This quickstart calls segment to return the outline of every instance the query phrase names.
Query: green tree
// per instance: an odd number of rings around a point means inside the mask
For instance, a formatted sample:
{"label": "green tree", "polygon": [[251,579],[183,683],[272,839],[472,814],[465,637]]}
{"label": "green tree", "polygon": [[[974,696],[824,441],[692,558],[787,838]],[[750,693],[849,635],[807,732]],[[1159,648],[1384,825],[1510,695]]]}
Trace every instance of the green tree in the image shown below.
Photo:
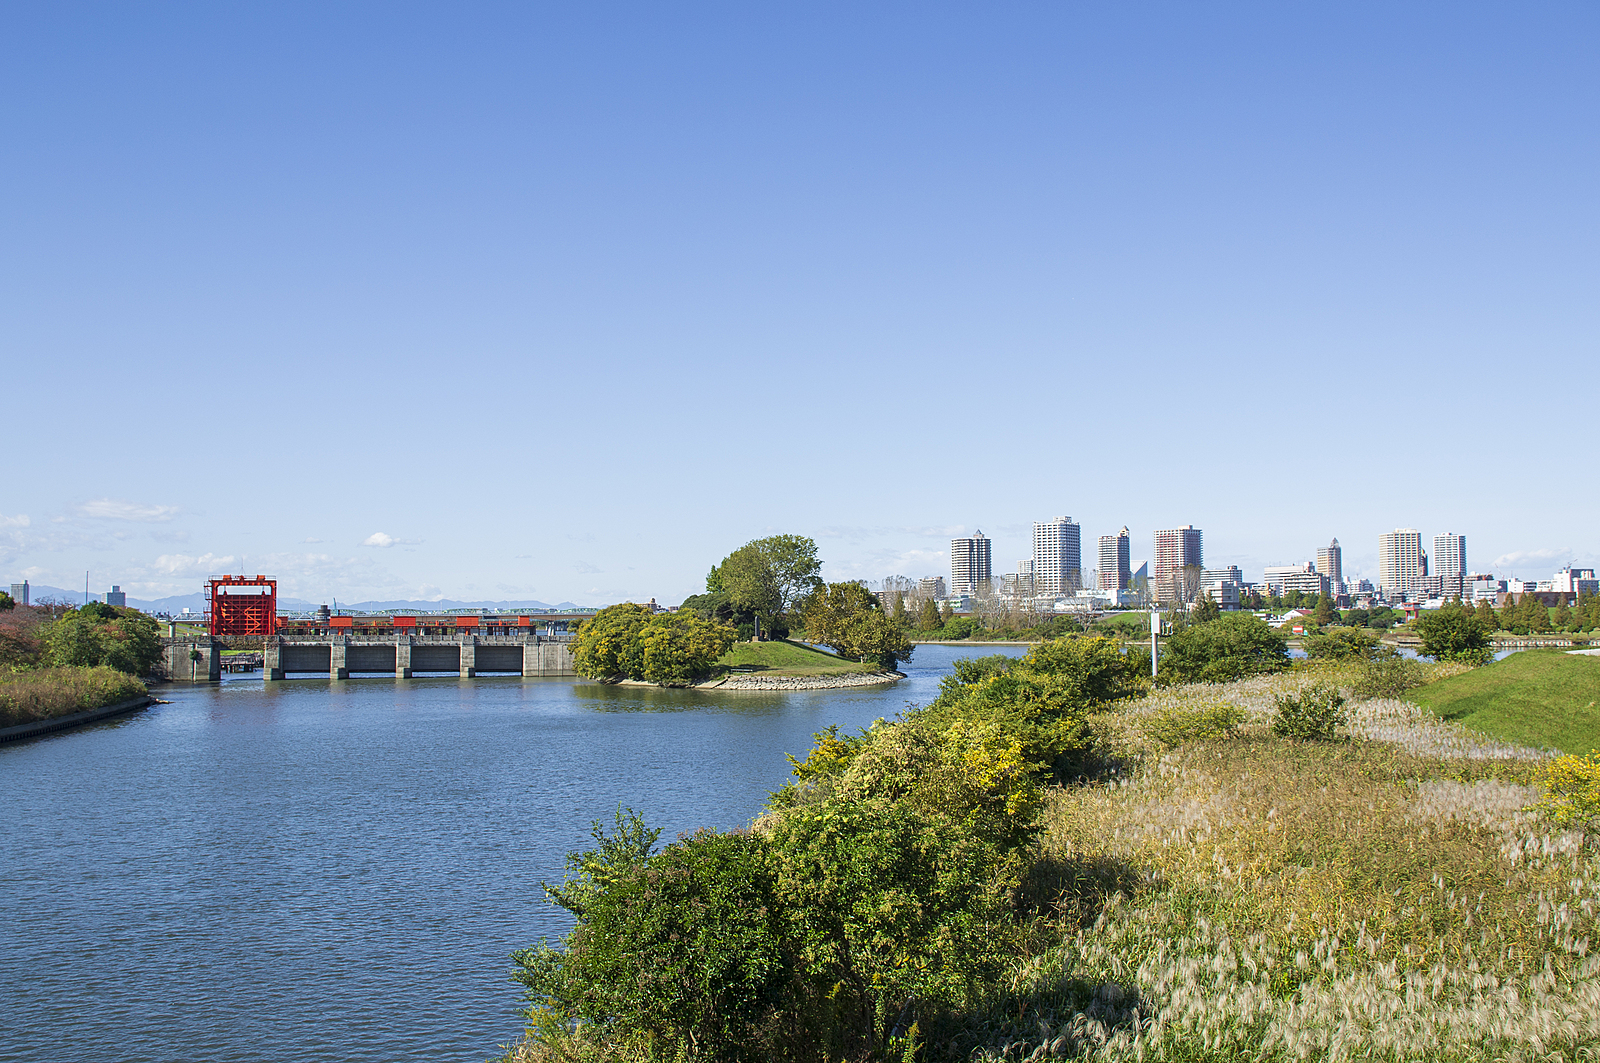
{"label": "green tree", "polygon": [[1487,599],[1481,599],[1476,603],[1475,614],[1485,631],[1492,632],[1499,627],[1499,619],[1494,610]]}
{"label": "green tree", "polygon": [[1347,660],[1372,660],[1392,655],[1393,651],[1381,645],[1379,633],[1363,628],[1341,627],[1334,626],[1319,632],[1308,632],[1301,640],[1301,646],[1308,659]]}
{"label": "green tree", "polygon": [[1517,610],[1517,604],[1513,595],[1507,592],[1499,614],[1498,626],[1504,630],[1516,632],[1521,628]]}
{"label": "green tree", "polygon": [[1416,627],[1422,642],[1421,653],[1437,660],[1467,661],[1473,663],[1483,663],[1491,656],[1488,633],[1474,612],[1457,601],[1435,610],[1424,610],[1418,616]]}
{"label": "green tree", "polygon": [[802,614],[807,637],[812,641],[828,646],[843,656],[859,661],[876,660],[883,669],[892,670],[899,662],[911,658],[912,647],[904,629],[881,611],[876,597],[858,582],[828,583],[807,598]]}
{"label": "green tree", "polygon": [[1541,633],[1548,632],[1550,628],[1549,609],[1535,592],[1525,592],[1519,605],[1519,618],[1521,622],[1530,633]]}
{"label": "green tree", "polygon": [[1600,626],[1600,597],[1592,594],[1587,594],[1579,596],[1577,613],[1581,630],[1588,631]]}
{"label": "green tree", "polygon": [[706,678],[714,672],[717,660],[730,649],[736,637],[735,629],[727,625],[707,621],[694,614],[680,612],[675,614],[659,614],[649,619],[637,633],[638,674],[629,676],[663,685],[692,683]]}
{"label": "green tree", "polygon": [[1554,628],[1559,631],[1566,631],[1573,625],[1573,613],[1564,597],[1558,601],[1551,618],[1551,622]]}
{"label": "green tree", "polygon": [[16,603],[9,593],[5,592],[0,592],[0,612],[9,611],[15,608]]}
{"label": "green tree", "polygon": [[907,622],[907,611],[905,607],[904,594],[896,590],[893,597],[893,601],[892,618],[897,625],[904,626]]}
{"label": "green tree", "polygon": [[875,661],[880,669],[892,672],[901,663],[910,659],[914,650],[905,628],[878,611],[871,611],[858,617],[850,624],[845,633],[846,644],[840,653],[859,661]]}
{"label": "green tree", "polygon": [[931,597],[923,600],[919,609],[918,622],[918,628],[922,631],[930,631],[938,628],[942,623],[938,606]]}
{"label": "green tree", "polygon": [[729,650],[736,636],[734,628],[680,609],[677,613],[653,614],[646,606],[624,603],[605,608],[582,624],[572,644],[574,671],[583,676],[605,680],[624,678],[648,681],[664,685],[690,683],[713,674],[716,660]]}
{"label": "green tree", "polygon": [[571,646],[575,673],[594,679],[608,679],[635,676],[643,672],[638,635],[653,616],[647,606],[633,603],[622,603],[604,608],[581,624]]}
{"label": "green tree", "polygon": [[944,601],[940,614],[940,619],[941,625],[948,625],[955,617],[954,611],[949,602]]}
{"label": "green tree", "polygon": [[1212,623],[1186,627],[1172,636],[1162,650],[1160,676],[1162,683],[1219,682],[1286,669],[1290,663],[1285,635],[1254,616],[1243,612],[1227,614]]}
{"label": "green tree", "polygon": [[1320,627],[1325,627],[1338,621],[1338,616],[1332,606],[1331,595],[1319,595],[1319,599],[1313,612],[1312,621]]}
{"label": "green tree", "polygon": [[786,636],[790,620],[801,602],[823,583],[818,575],[821,567],[815,542],[809,538],[792,535],[780,535],[750,542],[732,553],[707,576],[708,593],[721,594],[734,609],[747,611],[760,619],[764,631],[776,637]]}
{"label": "green tree", "polygon": [[159,627],[154,620],[133,609],[119,608],[100,603],[89,603],[78,609],[69,609],[46,627],[43,637],[48,662],[57,666],[105,666],[134,675],[141,675],[150,671],[161,655]]}
{"label": "green tree", "polygon": [[1218,619],[1222,613],[1211,593],[1207,591],[1196,603],[1194,608],[1189,615],[1190,622],[1197,624],[1203,624]]}
{"label": "green tree", "polygon": [[827,583],[807,599],[802,609],[801,614],[807,637],[812,642],[828,646],[838,651],[846,642],[846,630],[861,614],[878,610],[878,600],[874,594],[858,582]]}

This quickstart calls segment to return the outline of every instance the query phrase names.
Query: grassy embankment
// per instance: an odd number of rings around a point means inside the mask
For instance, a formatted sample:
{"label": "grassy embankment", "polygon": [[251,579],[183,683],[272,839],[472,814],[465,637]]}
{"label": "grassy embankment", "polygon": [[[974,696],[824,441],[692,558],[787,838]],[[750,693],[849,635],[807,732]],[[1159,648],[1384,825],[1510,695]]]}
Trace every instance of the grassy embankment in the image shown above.
{"label": "grassy embankment", "polygon": [[135,677],[108,667],[54,667],[0,676],[0,726],[9,726],[53,718],[112,705],[148,693],[144,683]]}
{"label": "grassy embankment", "polygon": [[[1313,664],[1279,676],[1155,691],[1090,718],[1097,745],[1118,770],[1046,793],[1041,836],[1027,856],[1019,897],[1034,914],[1008,971],[922,1044],[918,1058],[1216,1061],[1248,1059],[1489,1061],[1594,1059],[1600,1036],[1600,860],[1577,833],[1555,830],[1529,810],[1541,794],[1535,777],[1544,753],[1487,737],[1403,700],[1378,699],[1351,703],[1341,742],[1305,742],[1276,737],[1270,729],[1275,697],[1321,681],[1349,688],[1353,669]],[[1525,661],[1461,674],[1451,666],[1425,666],[1443,679],[1411,696],[1450,704],[1452,691],[1500,690],[1497,721],[1522,699],[1582,698],[1582,673],[1544,655],[1519,654]],[[1600,719],[1589,713],[1522,718],[1532,745],[1550,746]],[[1243,720],[1223,734],[1202,725],[1226,705],[1242,711]],[[509,1059],[556,1059],[527,1041]],[[599,1051],[588,1059],[642,1060],[644,1053]]]}
{"label": "grassy embankment", "polygon": [[1525,650],[1494,663],[1423,687],[1407,697],[1440,717],[1504,739],[1528,745],[1555,748],[1567,753],[1581,754],[1600,747],[1600,658],[1568,654],[1560,650]]}
{"label": "grassy embankment", "polygon": [[787,640],[753,643],[745,642],[737,643],[717,661],[718,667],[740,672],[777,676],[819,676],[878,671],[876,664],[851,661],[826,651],[815,649],[797,642]]}

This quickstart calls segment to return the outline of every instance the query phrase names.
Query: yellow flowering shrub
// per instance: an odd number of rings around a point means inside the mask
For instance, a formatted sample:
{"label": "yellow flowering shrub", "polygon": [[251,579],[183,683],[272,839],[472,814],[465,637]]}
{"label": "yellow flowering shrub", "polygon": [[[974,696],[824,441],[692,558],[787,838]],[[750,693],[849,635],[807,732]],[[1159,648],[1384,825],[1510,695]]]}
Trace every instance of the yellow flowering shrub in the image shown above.
{"label": "yellow flowering shrub", "polygon": [[1536,780],[1545,787],[1545,795],[1535,807],[1562,827],[1590,830],[1600,826],[1600,751],[1592,751],[1585,756],[1567,755],[1555,759],[1540,769]]}

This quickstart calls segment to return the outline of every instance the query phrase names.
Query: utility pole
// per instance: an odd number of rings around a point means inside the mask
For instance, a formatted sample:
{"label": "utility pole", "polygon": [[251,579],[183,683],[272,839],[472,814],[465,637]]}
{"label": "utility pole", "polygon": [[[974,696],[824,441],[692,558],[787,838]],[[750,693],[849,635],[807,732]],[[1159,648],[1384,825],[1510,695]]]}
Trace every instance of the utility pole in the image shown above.
{"label": "utility pole", "polygon": [[1151,631],[1152,679],[1156,678],[1158,674],[1158,643],[1157,639],[1161,626],[1161,616],[1159,611],[1153,610],[1150,615]]}

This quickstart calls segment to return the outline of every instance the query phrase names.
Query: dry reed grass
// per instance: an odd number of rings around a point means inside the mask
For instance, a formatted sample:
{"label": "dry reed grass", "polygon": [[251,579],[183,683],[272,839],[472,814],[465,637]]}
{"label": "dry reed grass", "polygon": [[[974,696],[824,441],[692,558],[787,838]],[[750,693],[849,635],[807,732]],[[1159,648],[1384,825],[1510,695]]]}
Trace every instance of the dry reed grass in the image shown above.
{"label": "dry reed grass", "polygon": [[[1307,743],[1274,739],[1265,731],[1274,695],[1329,677],[1329,669],[1307,669],[1238,683],[1164,690],[1097,726],[1142,762],[1132,773],[1050,795],[1044,865],[1080,895],[1041,930],[1038,946],[971,1031],[981,1059],[1204,1060],[1588,1060],[1600,1055],[1600,960],[1592,950],[1600,907],[1600,865],[1577,833],[1554,831],[1528,810],[1541,794],[1531,783],[1546,753],[1491,741],[1391,700],[1351,705],[1351,742]],[[1140,722],[1216,705],[1236,705],[1248,719],[1237,738],[1196,741],[1166,753],[1139,737]]]}
{"label": "dry reed grass", "polygon": [[107,667],[58,667],[0,675],[0,727],[32,722],[110,705],[147,693],[145,685],[135,677]]}

